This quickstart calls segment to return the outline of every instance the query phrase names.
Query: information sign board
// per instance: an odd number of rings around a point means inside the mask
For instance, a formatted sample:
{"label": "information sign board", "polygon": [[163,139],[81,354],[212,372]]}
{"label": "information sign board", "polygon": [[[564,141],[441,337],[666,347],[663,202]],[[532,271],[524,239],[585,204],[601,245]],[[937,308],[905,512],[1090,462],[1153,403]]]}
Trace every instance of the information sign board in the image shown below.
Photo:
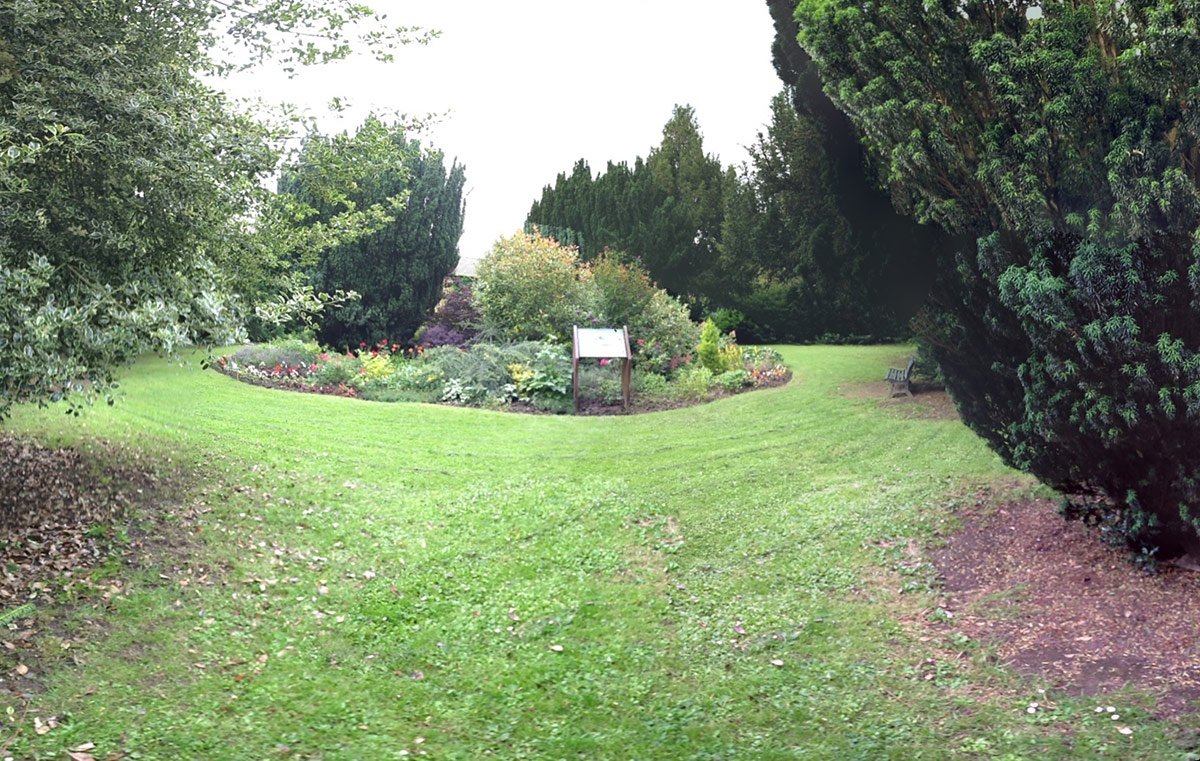
{"label": "information sign board", "polygon": [[581,358],[628,358],[628,344],[624,330],[616,329],[586,329],[580,328],[577,332],[577,356]]}
{"label": "information sign board", "polygon": [[627,327],[620,329],[587,329],[576,326],[573,330],[572,365],[572,381],[576,412],[579,408],[580,378],[580,360],[585,358],[592,359],[621,359],[622,395],[624,408],[628,410],[632,394],[632,355]]}

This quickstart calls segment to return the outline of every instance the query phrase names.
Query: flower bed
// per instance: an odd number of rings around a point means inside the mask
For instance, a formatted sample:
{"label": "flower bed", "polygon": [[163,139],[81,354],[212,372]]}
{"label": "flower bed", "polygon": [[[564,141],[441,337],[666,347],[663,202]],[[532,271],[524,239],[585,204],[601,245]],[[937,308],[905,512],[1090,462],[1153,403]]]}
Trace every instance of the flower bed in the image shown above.
{"label": "flower bed", "polygon": [[[463,347],[412,348],[402,351],[398,345],[384,341],[346,353],[333,353],[294,340],[245,347],[212,363],[214,369],[235,379],[263,387],[383,401],[413,401],[542,413],[564,413],[574,410],[569,349],[561,344],[539,341],[500,344],[480,342]],[[686,406],[745,391],[785,384],[791,375],[777,352],[759,347],[739,348],[736,353],[726,351],[727,359],[735,356],[739,365],[714,371],[696,362],[681,362],[672,372],[658,373],[635,366],[633,413]],[[620,362],[584,359],[581,370],[582,414],[621,414]]]}
{"label": "flower bed", "polygon": [[[767,348],[738,346],[733,330],[738,318],[728,310],[719,310],[701,325],[691,320],[689,307],[655,285],[640,264],[612,251],[590,262],[580,261],[577,251],[536,235],[521,234],[500,240],[480,265],[475,283],[451,282],[426,325],[417,331],[414,346],[403,351],[399,343],[385,339],[341,353],[326,352],[315,344],[292,340],[246,347],[217,362],[217,369],[244,381],[278,388],[353,396],[380,401],[414,401],[524,411],[563,413],[574,410],[570,349],[564,342],[576,326],[628,326],[633,352],[634,412],[684,406],[747,390],[783,384],[791,376],[778,353]],[[601,359],[581,361],[581,412],[623,412],[619,363]]]}

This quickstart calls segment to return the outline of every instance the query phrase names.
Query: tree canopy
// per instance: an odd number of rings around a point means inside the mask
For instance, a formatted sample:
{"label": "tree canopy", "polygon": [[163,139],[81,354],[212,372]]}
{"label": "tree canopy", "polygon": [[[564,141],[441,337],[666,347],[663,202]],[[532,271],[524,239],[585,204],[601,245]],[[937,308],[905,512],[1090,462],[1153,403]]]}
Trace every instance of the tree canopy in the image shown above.
{"label": "tree canopy", "polygon": [[326,313],[320,321],[319,336],[323,343],[343,347],[386,340],[407,342],[439,299],[443,281],[458,263],[458,243],[463,227],[465,170],[455,162],[447,169],[443,154],[406,137],[404,129],[371,117],[354,133],[331,137],[311,136],[294,164],[286,168],[280,182],[280,195],[294,212],[299,228],[336,225],[338,219],[364,211],[356,218],[370,220],[356,234],[320,250],[314,257],[300,256],[312,270],[313,287],[324,292],[353,291],[362,298]]}
{"label": "tree canopy", "polygon": [[647,158],[637,158],[633,164],[609,162],[606,170],[594,176],[591,167],[581,158],[569,173],[562,173],[532,206],[526,221],[565,243],[579,245],[582,258],[592,259],[606,249],[625,251],[637,256],[656,279],[673,294],[701,296],[717,262],[722,215],[723,171],[718,159],[704,152],[702,135],[692,107],[677,105],[664,127],[660,144],[651,150]]}
{"label": "tree canopy", "polygon": [[1138,545],[1167,555],[1200,548],[1200,458],[1192,444],[1200,430],[1200,247],[1200,119],[1200,33],[1196,2],[1132,2],[901,0],[799,0],[800,41],[818,63],[826,91],[852,119],[897,202],[917,217],[978,242],[945,268],[924,329],[965,420],[1006,459],[1067,493],[1100,496],[1110,509],[1106,519]]}
{"label": "tree canopy", "polygon": [[346,56],[356,40],[385,58],[392,47],[423,35],[412,30],[387,28],[368,7],[345,0],[211,0],[182,4],[168,0],[92,0],[87,3],[36,1],[0,4],[0,321],[0,416],[16,401],[52,399],[82,391],[85,397],[109,387],[112,368],[143,352],[221,340],[238,334],[241,318],[227,273],[254,251],[252,215],[264,205],[262,181],[278,164],[270,130],[236,109],[200,79],[200,73],[230,70],[231,46],[248,66],[273,56],[287,68]]}

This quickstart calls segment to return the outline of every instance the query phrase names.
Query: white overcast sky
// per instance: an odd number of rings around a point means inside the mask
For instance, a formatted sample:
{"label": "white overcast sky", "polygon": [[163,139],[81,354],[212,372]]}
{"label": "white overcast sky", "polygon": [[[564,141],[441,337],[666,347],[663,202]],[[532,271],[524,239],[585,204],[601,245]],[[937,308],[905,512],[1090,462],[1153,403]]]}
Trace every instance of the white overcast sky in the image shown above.
{"label": "white overcast sky", "polygon": [[585,3],[576,0],[377,0],[369,3],[395,23],[440,29],[442,35],[426,46],[409,46],[399,51],[395,63],[381,64],[364,57],[306,71],[294,80],[262,70],[232,82],[227,89],[234,95],[259,95],[271,101],[288,101],[320,110],[334,96],[345,96],[353,106],[346,116],[321,118],[324,132],[352,128],[371,109],[413,114],[446,113],[421,139],[466,165],[467,209],[460,250],[463,260],[483,257],[497,238],[518,231],[543,186],[584,157],[596,172],[610,160],[630,160],[656,146],[675,103],[693,105],[709,153],[717,154],[725,165],[746,161],[745,148],[769,120],[771,97],[782,87],[771,65],[772,22],[764,0],[611,0]]}

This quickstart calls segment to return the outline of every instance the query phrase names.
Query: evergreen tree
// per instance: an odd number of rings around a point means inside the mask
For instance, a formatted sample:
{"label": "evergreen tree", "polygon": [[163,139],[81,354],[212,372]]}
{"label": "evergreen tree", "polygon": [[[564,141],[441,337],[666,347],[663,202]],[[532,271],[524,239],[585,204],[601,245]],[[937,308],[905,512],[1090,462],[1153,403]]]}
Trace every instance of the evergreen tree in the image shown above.
{"label": "evergreen tree", "polygon": [[633,164],[609,162],[605,171],[595,176],[585,160],[577,162],[570,174],[559,174],[553,186],[545,186],[541,198],[533,204],[526,221],[544,231],[559,231],[561,239],[582,240],[580,254],[586,261],[609,249],[624,251],[641,260],[653,277],[673,294],[704,297],[715,287],[724,193],[724,173],[718,159],[703,152],[703,140],[692,107],[677,105],[664,128],[662,141],[645,159],[638,157]]}
{"label": "evergreen tree", "polygon": [[418,141],[408,139],[403,131],[371,118],[354,134],[327,139],[316,135],[308,141],[296,165],[282,176],[280,190],[308,208],[303,225],[327,223],[348,209],[385,208],[387,217],[356,239],[321,251],[312,275],[313,286],[322,291],[354,290],[362,299],[330,312],[321,320],[319,339],[338,348],[383,340],[407,342],[439,299],[444,279],[458,263],[458,242],[462,232],[464,169],[455,162],[447,171],[443,154],[423,148]]}
{"label": "evergreen tree", "polygon": [[800,0],[801,40],[819,62],[826,88],[853,121],[904,209],[978,242],[945,269],[925,331],[963,418],[1007,460],[1066,493],[1099,496],[1113,509],[1108,518],[1135,543],[1167,555],[1200,549],[1200,457],[1193,443],[1200,432],[1200,278],[1195,242],[1200,234],[1200,90],[1200,43],[1195,2],[1083,3],[1055,0],[1041,2]]}
{"label": "evergreen tree", "polygon": [[646,267],[667,290],[680,295],[702,295],[712,289],[711,276],[717,259],[723,210],[723,169],[718,159],[703,152],[703,142],[693,109],[689,106],[676,106],[671,118],[664,127],[662,142],[649,155],[644,165],[655,188],[663,199],[653,213],[651,225],[656,234],[653,245],[640,251]]}
{"label": "evergreen tree", "polygon": [[938,258],[949,256],[954,244],[943,231],[932,225],[922,225],[896,210],[889,178],[872,170],[856,126],[824,91],[813,60],[797,41],[798,29],[794,16],[796,0],[766,0],[776,28],[772,59],[793,107],[789,110],[778,98],[773,105],[773,124],[765,140],[760,137],[755,152],[756,171],[764,193],[777,197],[791,251],[780,252],[783,258],[793,258],[804,266],[807,286],[819,301],[838,314],[831,320],[843,330],[887,336],[897,335],[922,304],[932,284]]}

